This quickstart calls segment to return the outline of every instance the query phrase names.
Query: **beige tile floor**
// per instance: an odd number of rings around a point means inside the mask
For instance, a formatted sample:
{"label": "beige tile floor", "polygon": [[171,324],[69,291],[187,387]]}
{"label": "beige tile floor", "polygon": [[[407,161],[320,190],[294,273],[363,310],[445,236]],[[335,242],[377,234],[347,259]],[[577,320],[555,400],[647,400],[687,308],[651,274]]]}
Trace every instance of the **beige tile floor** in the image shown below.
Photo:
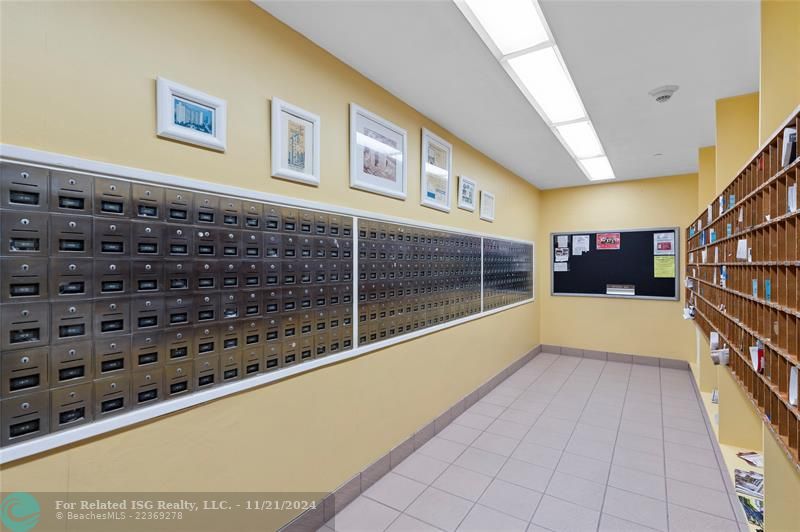
{"label": "beige tile floor", "polygon": [[319,532],[382,531],[637,531],[731,531],[748,530],[728,492],[729,480],[720,470],[711,438],[688,371],[543,353],[520,369],[367,490],[325,525]]}

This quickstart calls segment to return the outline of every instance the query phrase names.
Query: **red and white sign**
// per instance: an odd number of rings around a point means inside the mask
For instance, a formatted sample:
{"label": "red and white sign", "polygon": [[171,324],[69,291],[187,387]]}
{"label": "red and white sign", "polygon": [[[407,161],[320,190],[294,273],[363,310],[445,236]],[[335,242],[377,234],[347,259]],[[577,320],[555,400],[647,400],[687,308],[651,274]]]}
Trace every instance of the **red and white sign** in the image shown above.
{"label": "red and white sign", "polygon": [[598,233],[596,236],[596,249],[601,250],[619,250],[621,245],[621,238],[620,233]]}

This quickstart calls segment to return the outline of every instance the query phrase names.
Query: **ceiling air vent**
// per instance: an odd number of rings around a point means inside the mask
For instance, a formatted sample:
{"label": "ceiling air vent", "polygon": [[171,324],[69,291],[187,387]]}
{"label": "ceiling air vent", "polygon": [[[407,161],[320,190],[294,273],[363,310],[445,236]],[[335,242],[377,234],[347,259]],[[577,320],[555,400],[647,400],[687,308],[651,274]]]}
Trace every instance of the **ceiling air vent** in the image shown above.
{"label": "ceiling air vent", "polygon": [[680,88],[676,85],[666,85],[653,89],[648,93],[659,103],[664,103],[671,99],[672,95]]}

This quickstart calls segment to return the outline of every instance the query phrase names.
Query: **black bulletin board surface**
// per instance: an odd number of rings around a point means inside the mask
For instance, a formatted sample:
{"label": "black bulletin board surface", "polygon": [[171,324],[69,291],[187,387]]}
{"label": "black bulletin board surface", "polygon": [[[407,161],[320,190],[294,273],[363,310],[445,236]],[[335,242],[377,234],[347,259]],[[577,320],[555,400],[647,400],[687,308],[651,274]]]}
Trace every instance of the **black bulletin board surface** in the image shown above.
{"label": "black bulletin board surface", "polygon": [[[679,229],[674,227],[633,230],[619,230],[551,233],[551,295],[635,298],[679,300],[678,291],[680,270]],[[674,232],[675,278],[655,278],[654,263],[654,234]],[[569,271],[554,271],[558,236],[568,236],[569,258],[566,264]],[[597,249],[597,235],[603,233],[620,233],[620,249]],[[573,239],[574,235],[589,235],[589,251],[580,255],[573,255]],[[611,295],[606,293],[608,284],[619,285],[635,285],[635,295]]]}

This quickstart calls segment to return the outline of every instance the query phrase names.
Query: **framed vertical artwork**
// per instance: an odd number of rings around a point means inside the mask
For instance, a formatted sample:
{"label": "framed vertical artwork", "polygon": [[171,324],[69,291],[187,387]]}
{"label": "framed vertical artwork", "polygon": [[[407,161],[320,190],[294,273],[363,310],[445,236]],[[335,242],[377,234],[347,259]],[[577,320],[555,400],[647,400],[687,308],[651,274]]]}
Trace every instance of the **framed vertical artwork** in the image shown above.
{"label": "framed vertical artwork", "polygon": [[462,209],[474,212],[476,207],[477,189],[477,185],[475,181],[463,175],[459,176],[458,189],[458,207]]}
{"label": "framed vertical artwork", "polygon": [[277,98],[273,98],[271,106],[271,172],[272,176],[297,182],[318,186],[320,181],[320,132],[321,120],[319,116]]}
{"label": "framed vertical artwork", "polygon": [[446,212],[450,211],[450,187],[452,168],[452,145],[423,127],[422,132],[421,172],[421,205]]}
{"label": "framed vertical artwork", "polygon": [[172,81],[157,77],[157,136],[164,137],[220,151],[226,151],[226,101]]}
{"label": "framed vertical artwork", "polygon": [[495,218],[495,197],[493,193],[482,190],[480,196],[480,219],[487,221],[493,222]]}
{"label": "framed vertical artwork", "polygon": [[407,131],[355,104],[350,103],[350,186],[354,188],[405,200],[407,193]]}

